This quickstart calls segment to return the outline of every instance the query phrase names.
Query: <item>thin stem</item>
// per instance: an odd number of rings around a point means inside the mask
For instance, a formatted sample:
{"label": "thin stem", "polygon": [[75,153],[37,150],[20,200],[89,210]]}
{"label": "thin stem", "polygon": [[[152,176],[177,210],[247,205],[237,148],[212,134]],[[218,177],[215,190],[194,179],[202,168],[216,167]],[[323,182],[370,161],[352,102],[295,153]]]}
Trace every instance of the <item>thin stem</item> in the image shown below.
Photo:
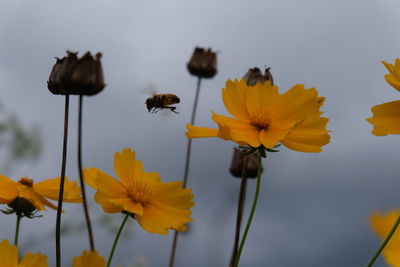
{"label": "thin stem", "polygon": [[82,113],[83,99],[83,95],[80,95],[79,98],[78,122],[78,162],[79,174],[82,197],[83,201],[82,201],[84,212],[87,228],[89,238],[90,248],[92,251],[95,250],[92,229],[89,215],[88,208],[85,191],[85,186],[83,178],[82,169],[82,159],[81,154],[82,148],[81,150],[82,138]]}
{"label": "thin stem", "polygon": [[259,194],[261,179],[261,163],[262,158],[260,157],[259,156],[258,165],[257,181],[256,188],[254,198],[252,206],[247,224],[241,241],[237,256],[235,262],[235,267],[238,267],[240,258],[246,239],[248,233],[250,228],[257,204]]}
{"label": "thin stem", "polygon": [[63,143],[62,160],[61,173],[60,182],[58,202],[56,220],[56,266],[61,267],[61,218],[63,199],[64,191],[65,173],[66,167],[67,151],[68,129],[69,104],[69,97],[68,93],[65,97],[64,125]]}
{"label": "thin stem", "polygon": [[[185,167],[184,172],[183,184],[183,188],[186,188],[188,177],[190,162],[191,153],[192,139],[188,138]],[[191,124],[193,125],[194,124],[197,107],[199,96],[200,89],[201,85],[201,77],[198,77],[197,85],[194,103],[192,113],[191,120]],[[175,230],[173,239],[173,243],[170,256],[169,267],[173,267],[175,258],[177,244],[179,232]]]}
{"label": "thin stem", "polygon": [[16,225],[15,236],[14,241],[14,245],[17,246],[18,246],[19,232],[20,226],[20,222],[22,218],[22,216],[21,215],[17,213],[16,216],[17,216]]}
{"label": "thin stem", "polygon": [[233,267],[234,265],[238,250],[240,234],[241,225],[243,214],[244,206],[246,195],[247,182],[248,178],[246,174],[247,168],[248,159],[248,155],[245,155],[244,157],[242,175],[240,188],[238,202],[236,225],[235,234],[234,245],[230,262],[229,266]]}
{"label": "thin stem", "polygon": [[383,250],[387,244],[390,240],[392,236],[395,232],[400,223],[400,216],[399,216],[396,221],[388,235],[387,235],[385,239],[378,250],[373,257],[367,266],[370,267],[372,266]]}
{"label": "thin stem", "polygon": [[117,244],[123,228],[127,221],[130,216],[131,215],[127,212],[126,216],[125,216],[117,233],[111,250],[110,253],[107,263],[107,267],[109,267],[111,263],[116,247]]}

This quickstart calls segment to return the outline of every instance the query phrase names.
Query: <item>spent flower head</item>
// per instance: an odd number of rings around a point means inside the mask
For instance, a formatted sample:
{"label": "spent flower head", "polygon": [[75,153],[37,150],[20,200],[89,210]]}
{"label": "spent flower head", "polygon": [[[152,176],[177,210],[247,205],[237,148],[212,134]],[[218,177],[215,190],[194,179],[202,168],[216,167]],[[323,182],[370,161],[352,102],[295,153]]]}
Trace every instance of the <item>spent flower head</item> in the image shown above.
{"label": "spent flower head", "polygon": [[270,81],[262,83],[257,83],[253,86],[248,85],[245,79],[232,81],[228,80],[225,87],[222,91],[222,98],[225,106],[233,118],[213,113],[212,118],[217,125],[217,129],[199,127],[188,124],[186,136],[191,138],[217,137],[225,140],[229,140],[243,146],[249,146],[253,148],[258,148],[260,152],[265,148],[272,151],[280,143],[293,150],[304,152],[320,152],[323,146],[329,143],[330,137],[326,128],[328,119],[322,116],[320,109],[325,99],[319,96],[315,88],[307,89],[301,84],[297,84],[285,93],[280,94],[277,86],[272,85]]}
{"label": "spent flower head", "polygon": [[[385,136],[389,134],[400,134],[400,100],[394,101],[377,105],[371,108],[373,115],[366,120],[374,126],[371,134],[378,136]],[[400,92],[400,60],[399,58],[395,60],[395,65],[386,62],[382,62],[389,71],[385,76],[386,81],[394,88]]]}
{"label": "spent flower head", "polygon": [[[6,204],[12,209],[4,213],[17,213],[17,215],[31,217],[37,210],[41,211],[45,210],[45,206],[49,207],[53,209],[58,209],[55,205],[51,203],[48,199],[54,200],[58,200],[58,197],[60,185],[60,179],[59,177],[46,180],[36,183],[33,180],[26,177],[21,178],[18,182],[16,182],[3,175],[0,175],[0,204]],[[66,178],[64,189],[64,197],[63,199],[65,202],[78,203],[82,202],[79,185],[78,187],[75,181],[70,181]]]}
{"label": "spent flower head", "polygon": [[167,234],[169,229],[183,231],[187,229],[186,224],[192,220],[190,208],[194,205],[191,189],[182,189],[182,182],[162,182],[157,172],[144,172],[141,161],[135,159],[135,152],[129,149],[123,149],[121,153],[116,152],[114,156],[114,168],[119,180],[113,178],[99,169],[92,167],[88,169],[84,169],[84,178],[87,184],[96,189],[95,201],[102,206],[103,210],[108,213],[127,212],[132,214],[143,228],[150,233]]}
{"label": "spent flower head", "polygon": [[192,75],[198,76],[200,78],[210,78],[214,77],[217,72],[217,57],[215,52],[213,52],[209,47],[207,50],[203,48],[197,47],[196,47],[189,62],[187,63],[187,67],[189,71]]}
{"label": "spent flower head", "polygon": [[63,94],[92,95],[99,93],[105,86],[100,59],[101,59],[101,53],[97,53],[94,58],[89,51],[80,58],[77,57],[77,53],[67,51],[67,56],[62,58],[63,59],[56,58],[56,62],[52,69],[48,82],[48,89],[54,94]]}
{"label": "spent flower head", "polygon": [[47,256],[40,253],[34,254],[32,252],[28,252],[19,262],[18,253],[18,249],[15,245],[11,245],[8,240],[3,240],[0,243],[0,257],[1,261],[0,266],[3,267],[29,267],[27,266],[36,267],[48,267]]}

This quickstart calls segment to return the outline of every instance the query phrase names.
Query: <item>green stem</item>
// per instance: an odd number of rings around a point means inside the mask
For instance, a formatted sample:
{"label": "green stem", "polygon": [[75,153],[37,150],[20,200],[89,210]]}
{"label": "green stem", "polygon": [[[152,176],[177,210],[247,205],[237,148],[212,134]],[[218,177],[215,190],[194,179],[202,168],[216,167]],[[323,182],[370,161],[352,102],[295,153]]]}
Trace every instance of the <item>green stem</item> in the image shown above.
{"label": "green stem", "polygon": [[125,217],[117,233],[111,250],[107,263],[107,267],[109,267],[111,263],[113,255],[115,251],[116,247],[117,244],[123,228],[129,217],[130,217],[130,213],[127,212]]}
{"label": "green stem", "polygon": [[387,244],[390,240],[392,236],[395,232],[400,223],[400,216],[399,216],[396,221],[388,235],[386,237],[382,244],[371,260],[367,266],[370,267],[372,266],[383,250]]}
{"label": "green stem", "polygon": [[18,246],[19,232],[20,227],[20,223],[22,216],[18,214],[16,215],[17,217],[16,224],[16,228],[14,241],[14,245],[17,246]]}
{"label": "green stem", "polygon": [[247,224],[246,225],[240,245],[236,258],[234,267],[238,267],[240,258],[246,239],[248,233],[250,228],[257,204],[259,194],[261,179],[261,165],[262,157],[259,157],[258,162],[258,166],[257,181],[255,193],[252,206]]}

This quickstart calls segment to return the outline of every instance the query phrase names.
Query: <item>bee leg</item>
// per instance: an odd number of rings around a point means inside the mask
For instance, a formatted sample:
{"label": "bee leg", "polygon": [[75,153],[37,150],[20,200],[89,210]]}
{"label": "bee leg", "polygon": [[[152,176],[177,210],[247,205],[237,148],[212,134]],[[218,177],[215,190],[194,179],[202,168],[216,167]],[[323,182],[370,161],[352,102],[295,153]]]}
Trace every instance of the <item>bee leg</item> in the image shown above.
{"label": "bee leg", "polygon": [[177,114],[178,114],[180,113],[175,111],[176,107],[168,107],[171,111]]}

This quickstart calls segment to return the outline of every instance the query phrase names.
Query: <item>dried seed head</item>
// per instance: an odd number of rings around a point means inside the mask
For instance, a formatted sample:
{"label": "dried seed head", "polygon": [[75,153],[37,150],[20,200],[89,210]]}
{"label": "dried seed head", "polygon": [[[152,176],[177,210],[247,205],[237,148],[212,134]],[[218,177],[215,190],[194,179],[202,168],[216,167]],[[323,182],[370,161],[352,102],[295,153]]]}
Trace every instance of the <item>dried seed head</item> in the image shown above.
{"label": "dried seed head", "polygon": [[217,72],[217,60],[216,53],[214,52],[209,48],[206,50],[203,48],[196,47],[189,62],[187,63],[187,67],[189,71],[192,75],[198,76],[200,78],[210,78],[214,77]]}
{"label": "dried seed head", "polygon": [[263,83],[267,81],[270,81],[273,86],[273,78],[271,73],[270,72],[270,68],[266,68],[264,74],[261,72],[259,68],[255,67],[256,68],[250,68],[248,72],[243,76],[243,79],[246,80],[248,86],[253,86],[258,83]]}
{"label": "dried seed head", "polygon": [[94,95],[101,91],[105,87],[100,59],[102,54],[98,52],[94,58],[88,51],[84,56],[79,59],[76,54],[68,51],[67,56],[61,59],[57,58],[56,62],[52,69],[48,82],[48,89],[54,94],[66,94],[89,95]]}
{"label": "dried seed head", "polygon": [[250,154],[252,155],[247,155],[237,148],[234,148],[234,151],[231,166],[229,170],[231,174],[235,177],[242,178],[242,174],[244,166],[244,161],[245,157],[248,157],[247,161],[246,176],[249,178],[253,178],[257,177],[258,165],[258,157],[259,157],[258,153]]}

